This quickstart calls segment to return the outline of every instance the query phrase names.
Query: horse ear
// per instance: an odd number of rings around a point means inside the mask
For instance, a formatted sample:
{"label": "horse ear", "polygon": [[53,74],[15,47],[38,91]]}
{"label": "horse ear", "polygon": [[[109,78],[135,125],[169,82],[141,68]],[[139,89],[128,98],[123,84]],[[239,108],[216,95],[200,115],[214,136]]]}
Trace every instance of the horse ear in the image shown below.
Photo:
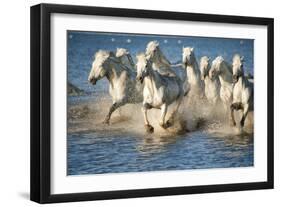
{"label": "horse ear", "polygon": [[191,49],[192,53],[194,50],[193,46]]}
{"label": "horse ear", "polygon": [[182,50],[184,53],[185,48],[186,47],[182,46]]}
{"label": "horse ear", "polygon": [[244,60],[244,56],[243,56],[240,58],[241,62],[245,61]]}

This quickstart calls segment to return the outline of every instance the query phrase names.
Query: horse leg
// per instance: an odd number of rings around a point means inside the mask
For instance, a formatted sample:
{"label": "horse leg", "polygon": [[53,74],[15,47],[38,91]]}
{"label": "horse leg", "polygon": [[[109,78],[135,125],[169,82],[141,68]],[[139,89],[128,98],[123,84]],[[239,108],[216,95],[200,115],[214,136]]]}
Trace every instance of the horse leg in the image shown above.
{"label": "horse leg", "polygon": [[147,117],[147,110],[152,108],[149,104],[145,103],[146,104],[143,104],[142,110],[144,118],[145,126],[147,132],[149,133],[153,133],[154,131],[154,129],[150,124]]}
{"label": "horse leg", "polygon": [[231,124],[232,126],[236,126],[236,124],[234,114],[234,108],[232,103],[230,109],[231,107]]}
{"label": "horse leg", "polygon": [[[239,110],[243,110],[243,114],[242,118],[240,122],[240,124],[243,128],[244,124],[245,118],[247,115],[249,107],[247,106],[245,109],[245,105],[243,106],[244,105],[240,102],[235,102],[237,103],[232,103],[230,109],[231,107],[231,112],[232,120],[233,118],[235,125],[233,126],[237,126],[236,125],[234,118],[233,112],[234,110],[238,111]],[[246,108],[247,111],[245,111]],[[245,104],[247,105],[249,104]]]}
{"label": "horse leg", "polygon": [[167,111],[167,104],[163,104],[161,107],[161,116],[159,124],[161,127],[165,129],[169,127],[167,124],[166,122],[165,124],[165,119]]}
{"label": "horse leg", "polygon": [[171,126],[174,122],[174,119],[177,112],[180,106],[182,99],[181,97],[180,99],[176,100],[176,106],[172,112],[170,117],[167,122],[167,124]]}
{"label": "horse leg", "polygon": [[117,102],[113,103],[109,110],[108,114],[103,122],[105,124],[109,124],[110,119],[112,114],[116,109],[125,104],[124,102]]}
{"label": "horse leg", "polygon": [[240,126],[243,127],[244,127],[244,123],[246,118],[249,111],[249,104],[247,103],[248,104],[244,104],[243,111],[243,115],[240,122]]}

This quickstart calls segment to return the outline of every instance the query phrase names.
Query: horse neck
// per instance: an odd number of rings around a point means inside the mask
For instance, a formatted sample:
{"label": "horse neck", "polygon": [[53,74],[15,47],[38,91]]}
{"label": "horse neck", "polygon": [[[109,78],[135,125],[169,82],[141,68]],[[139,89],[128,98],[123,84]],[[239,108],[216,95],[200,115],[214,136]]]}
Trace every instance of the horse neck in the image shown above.
{"label": "horse neck", "polygon": [[144,82],[145,80],[145,85],[151,89],[149,90],[153,90],[153,91],[157,90],[158,87],[158,83],[160,83],[160,78],[159,73],[151,68],[148,71],[148,75],[146,76]]}
{"label": "horse neck", "polygon": [[235,82],[235,86],[237,84],[241,85],[241,88],[245,88],[249,85],[249,81],[248,80],[244,75],[243,73],[239,78],[237,82],[236,84]]}
{"label": "horse neck", "polygon": [[159,51],[160,54],[156,55],[157,58],[154,59],[156,60],[152,63],[159,67],[170,67],[170,64],[169,64],[167,59],[166,58],[162,53],[163,52]]}
{"label": "horse neck", "polygon": [[126,54],[128,55],[125,55],[122,59],[124,60],[122,61],[124,65],[125,65],[131,69],[132,69],[133,66],[134,68],[134,64],[132,59],[130,55]]}
{"label": "horse neck", "polygon": [[110,61],[109,65],[108,63],[107,74],[107,78],[111,85],[113,86],[115,81],[118,79],[123,71],[127,71],[127,75],[128,77],[128,72],[124,66],[120,65],[122,63],[118,63],[114,61]]}
{"label": "horse neck", "polygon": [[219,78],[221,85],[228,85],[233,83],[232,73],[230,71],[229,67],[226,63],[222,63],[221,70],[222,70],[219,76]]}
{"label": "horse neck", "polygon": [[199,72],[200,72],[198,68],[198,64],[196,60],[197,59],[195,59],[192,65],[187,65],[186,68],[187,76],[199,77]]}

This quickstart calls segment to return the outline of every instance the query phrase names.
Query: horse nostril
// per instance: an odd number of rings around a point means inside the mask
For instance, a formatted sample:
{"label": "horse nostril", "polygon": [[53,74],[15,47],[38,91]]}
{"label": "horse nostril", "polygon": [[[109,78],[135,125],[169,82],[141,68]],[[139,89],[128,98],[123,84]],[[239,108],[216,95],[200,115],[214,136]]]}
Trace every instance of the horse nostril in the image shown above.
{"label": "horse nostril", "polygon": [[92,77],[88,79],[89,83],[92,83],[94,86],[96,83],[96,79],[93,77]]}
{"label": "horse nostril", "polygon": [[139,77],[137,77],[136,80],[142,82],[143,81],[143,77],[141,76]]}

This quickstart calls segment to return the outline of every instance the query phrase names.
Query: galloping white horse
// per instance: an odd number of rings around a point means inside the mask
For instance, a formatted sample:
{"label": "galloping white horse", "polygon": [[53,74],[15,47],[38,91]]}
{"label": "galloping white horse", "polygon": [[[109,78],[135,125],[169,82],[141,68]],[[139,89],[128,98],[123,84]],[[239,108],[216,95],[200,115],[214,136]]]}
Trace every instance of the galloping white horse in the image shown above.
{"label": "galloping white horse", "polygon": [[214,77],[213,81],[209,76],[209,72],[211,67],[210,64],[210,60],[207,56],[203,56],[200,60],[200,65],[201,79],[202,81],[203,79],[205,88],[204,89],[204,93],[209,103],[213,104],[214,105],[218,102],[219,98],[220,84],[218,77]]}
{"label": "galloping white horse", "polygon": [[220,96],[222,103],[223,103],[225,112],[228,113],[230,118],[230,107],[232,103],[233,84],[232,75],[232,70],[230,65],[224,60],[222,56],[218,56],[215,60],[213,60],[211,68],[209,72],[210,79],[213,80],[218,76],[219,77],[220,85],[221,85],[220,90]]}
{"label": "galloping white horse", "polygon": [[96,52],[94,61],[93,61],[91,70],[88,79],[89,82],[95,85],[97,81],[105,77],[109,80],[109,92],[112,98],[113,103],[109,110],[108,114],[105,119],[103,123],[109,123],[111,115],[116,109],[128,103],[138,103],[142,101],[141,92],[137,89],[136,84],[136,73],[131,69],[130,69],[120,62],[113,52],[105,51],[101,50]]}
{"label": "galloping white horse", "polygon": [[192,97],[203,97],[203,83],[200,79],[200,73],[197,61],[195,57],[194,50],[194,49],[190,47],[185,47],[187,48],[183,48],[183,53],[182,57],[183,61],[183,66],[186,71],[187,76],[184,85],[185,83],[185,88],[190,88],[189,93],[191,98]]}
{"label": "galloping white horse", "polygon": [[117,48],[116,51],[116,57],[119,58],[121,63],[128,67],[128,68],[133,70],[135,67],[134,61],[133,60],[128,50],[124,48]]}
{"label": "galloping white horse", "polygon": [[162,75],[174,77],[176,76],[176,74],[171,68],[171,64],[167,58],[164,55],[160,49],[159,44],[157,41],[150,41],[147,45],[145,54],[147,59],[151,61],[152,63],[152,68],[157,71]]}
{"label": "galloping white horse", "polygon": [[234,110],[241,110],[243,111],[243,115],[240,121],[240,127],[243,127],[244,125],[245,120],[249,111],[249,110],[253,110],[253,94],[254,96],[253,87],[253,83],[249,82],[247,78],[244,76],[243,65],[243,59],[240,55],[236,54],[233,58],[233,63],[232,67],[233,73],[233,81],[234,85],[233,92],[233,101],[231,105],[231,114],[233,125],[236,126],[236,123],[234,117]]}
{"label": "galloping white horse", "polygon": [[[147,110],[152,108],[161,109],[161,113],[160,126],[165,129],[172,125],[173,117],[178,110],[180,104],[184,95],[182,87],[182,82],[176,77],[164,76],[160,74],[152,68],[152,62],[146,58],[145,54],[139,54],[137,57],[137,81],[144,82],[143,97],[143,105],[142,110],[143,112],[146,131],[151,133],[155,130],[150,124],[147,118]],[[175,102],[177,104],[170,118],[166,122],[165,119],[168,108],[170,104]]]}

